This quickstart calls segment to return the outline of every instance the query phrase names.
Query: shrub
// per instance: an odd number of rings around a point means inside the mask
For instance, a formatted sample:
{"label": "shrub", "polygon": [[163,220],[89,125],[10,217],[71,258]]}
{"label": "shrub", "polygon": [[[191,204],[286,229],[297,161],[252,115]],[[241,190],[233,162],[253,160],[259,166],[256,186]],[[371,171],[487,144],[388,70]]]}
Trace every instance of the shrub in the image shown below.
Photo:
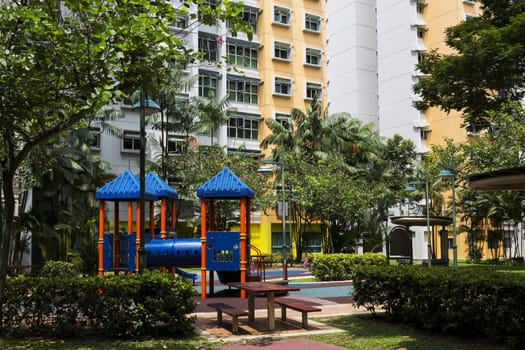
{"label": "shrub", "polygon": [[366,253],[364,254],[331,254],[314,256],[312,266],[312,273],[318,280],[325,281],[335,281],[352,279],[352,272],[357,266],[368,265],[387,265],[387,259],[383,254],[377,253]]}
{"label": "shrub", "polygon": [[393,266],[385,267],[363,266],[354,271],[353,282],[353,297],[357,306],[364,306],[371,312],[375,312],[376,308],[383,308],[392,319],[414,325],[427,330],[446,332],[450,334],[471,336],[484,335],[496,340],[516,344],[524,344],[525,338],[525,276],[477,268],[465,268],[457,269],[437,267],[428,268],[415,266]]}
{"label": "shrub", "polygon": [[61,261],[47,261],[42,268],[38,271],[38,275],[43,277],[64,278],[70,278],[77,277],[80,272],[78,266],[72,263]]}
{"label": "shrub", "polygon": [[8,280],[5,301],[2,306],[2,334],[18,336],[27,335],[56,336],[101,335],[111,337],[140,337],[146,335],[177,334],[181,335],[193,332],[195,319],[190,315],[195,311],[194,290],[188,280],[167,274],[145,272],[139,275],[114,276],[79,278],[58,278],[52,277],[26,278],[20,277]]}

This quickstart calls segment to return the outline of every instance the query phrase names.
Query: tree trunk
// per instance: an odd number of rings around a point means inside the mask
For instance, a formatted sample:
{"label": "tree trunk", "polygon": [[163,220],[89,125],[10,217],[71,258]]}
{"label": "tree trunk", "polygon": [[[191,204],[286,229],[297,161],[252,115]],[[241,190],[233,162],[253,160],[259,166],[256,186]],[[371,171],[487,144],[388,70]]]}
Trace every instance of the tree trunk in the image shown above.
{"label": "tree trunk", "polygon": [[13,223],[15,204],[14,192],[13,190],[14,174],[5,169],[2,175],[2,188],[4,200],[2,207],[0,207],[2,215],[0,215],[2,222],[1,221],[0,257],[0,334],[2,334],[3,328],[3,315],[2,311],[5,300],[6,281],[7,277],[9,256],[11,238],[11,234],[13,230]]}

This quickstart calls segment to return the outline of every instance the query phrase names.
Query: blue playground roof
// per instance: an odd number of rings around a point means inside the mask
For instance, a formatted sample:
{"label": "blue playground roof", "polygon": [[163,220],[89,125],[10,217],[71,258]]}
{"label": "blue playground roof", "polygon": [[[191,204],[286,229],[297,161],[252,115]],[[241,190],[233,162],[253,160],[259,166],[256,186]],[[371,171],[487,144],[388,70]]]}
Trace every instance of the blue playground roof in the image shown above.
{"label": "blue playground roof", "polygon": [[[140,180],[130,171],[126,169],[123,173],[96,191],[96,196],[94,197],[98,200],[136,200],[140,198]],[[145,196],[145,200],[155,200],[159,197],[155,193],[151,193],[146,186]]]}
{"label": "blue playground roof", "polygon": [[145,181],[146,191],[156,194],[158,197],[162,197],[176,199],[178,198],[178,193],[155,173],[151,172],[147,174]]}
{"label": "blue playground roof", "polygon": [[197,189],[197,196],[201,198],[240,198],[245,197],[254,198],[254,191],[250,188],[241,180],[226,166],[222,171],[217,174]]}

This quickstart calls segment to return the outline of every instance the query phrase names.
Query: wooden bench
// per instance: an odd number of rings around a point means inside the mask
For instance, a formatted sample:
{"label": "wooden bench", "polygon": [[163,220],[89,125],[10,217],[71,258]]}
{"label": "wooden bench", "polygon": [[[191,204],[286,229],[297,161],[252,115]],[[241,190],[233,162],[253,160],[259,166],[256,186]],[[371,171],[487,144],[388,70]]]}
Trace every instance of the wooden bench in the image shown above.
{"label": "wooden bench", "polygon": [[275,298],[275,303],[281,306],[281,319],[286,322],[286,308],[288,308],[301,312],[302,316],[302,327],[307,329],[308,325],[308,312],[318,312],[323,310],[303,303],[295,299],[287,298]]}
{"label": "wooden bench", "polygon": [[237,309],[233,306],[224,303],[218,302],[220,303],[210,303],[206,305],[213,308],[217,310],[217,320],[220,325],[222,322],[222,312],[232,317],[232,331],[235,335],[239,333],[238,322],[238,317],[243,316],[247,316],[250,314],[246,311]]}

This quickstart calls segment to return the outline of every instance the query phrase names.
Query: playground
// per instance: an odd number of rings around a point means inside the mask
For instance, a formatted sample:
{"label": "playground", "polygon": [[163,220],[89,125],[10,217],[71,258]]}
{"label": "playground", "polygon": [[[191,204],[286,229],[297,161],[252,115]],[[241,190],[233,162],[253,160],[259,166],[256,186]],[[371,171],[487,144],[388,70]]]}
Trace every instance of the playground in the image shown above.
{"label": "playground", "polygon": [[[146,231],[146,222],[141,223],[138,202],[140,190],[138,179],[128,170],[95,192],[100,205],[99,236],[99,274],[114,273],[135,273],[143,269],[161,269],[191,279],[197,292],[196,325],[199,332],[208,339],[243,339],[273,336],[284,337],[295,337],[302,334],[329,333],[337,330],[315,321],[308,323],[307,312],[316,311],[316,318],[365,311],[355,309],[351,304],[351,282],[299,282],[312,276],[309,268],[290,268],[284,276],[281,268],[266,270],[261,252],[258,248],[250,245],[250,200],[255,193],[226,167],[197,190],[197,196],[201,201],[201,227],[200,238],[177,238],[175,226],[175,201],[179,194],[166,183],[153,173],[147,175],[145,183],[145,198],[149,203],[149,226]],[[214,203],[215,199],[239,201],[239,232],[222,232],[214,230]],[[107,202],[114,202],[112,212],[114,217],[113,232],[107,232],[105,228]],[[127,233],[120,232],[121,202],[126,202]],[[155,227],[154,201],[161,201],[159,227]],[[267,292],[257,293],[247,287],[258,282],[258,287]],[[274,301],[275,295],[289,298]],[[191,272],[190,268],[200,268],[200,273]],[[275,316],[275,310],[277,305],[282,306]],[[133,220],[134,205],[137,209]]]}

